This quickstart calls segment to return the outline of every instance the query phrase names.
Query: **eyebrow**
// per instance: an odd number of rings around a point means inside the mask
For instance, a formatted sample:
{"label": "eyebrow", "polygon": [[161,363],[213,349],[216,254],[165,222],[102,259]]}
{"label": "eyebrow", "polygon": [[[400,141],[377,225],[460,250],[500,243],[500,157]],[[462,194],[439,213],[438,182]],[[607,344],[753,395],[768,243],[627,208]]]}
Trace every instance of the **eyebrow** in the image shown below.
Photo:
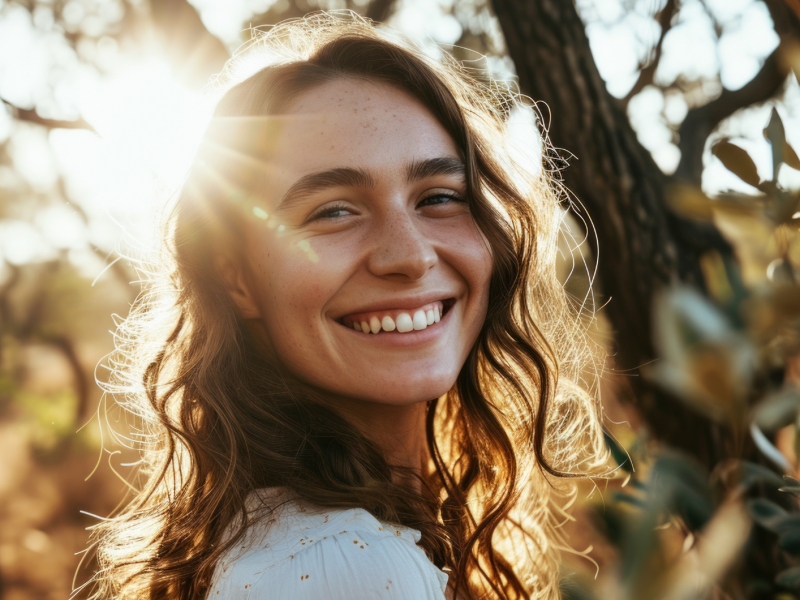
{"label": "eyebrow", "polygon": [[[340,187],[375,188],[375,180],[370,173],[362,169],[345,167],[341,167],[306,175],[297,180],[284,195],[278,206],[284,206],[309,195],[329,188]],[[460,159],[451,157],[440,157],[419,161],[414,161],[407,166],[406,172],[407,182],[412,183],[430,177],[440,175],[457,175],[461,177],[465,177],[465,165]]]}
{"label": "eyebrow", "polygon": [[283,197],[278,206],[282,206],[319,191],[334,187],[350,187],[371,188],[375,187],[375,181],[369,173],[361,169],[347,168],[335,168],[324,171],[305,175],[293,184]]}
{"label": "eyebrow", "polygon": [[440,157],[418,161],[414,161],[408,166],[407,173],[407,181],[410,183],[430,177],[440,175],[456,175],[464,177],[466,171],[464,163],[459,158],[447,157]]}

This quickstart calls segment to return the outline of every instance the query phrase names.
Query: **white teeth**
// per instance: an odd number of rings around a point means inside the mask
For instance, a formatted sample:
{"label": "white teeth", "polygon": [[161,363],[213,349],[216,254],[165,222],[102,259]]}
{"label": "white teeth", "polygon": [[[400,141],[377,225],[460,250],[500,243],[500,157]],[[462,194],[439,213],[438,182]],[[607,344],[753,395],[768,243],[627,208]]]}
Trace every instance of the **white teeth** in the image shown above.
{"label": "white teeth", "polygon": [[395,318],[387,314],[383,316],[376,314],[358,317],[359,321],[351,321],[347,319],[344,324],[350,321],[350,326],[358,332],[377,334],[382,331],[391,332],[396,331],[400,333],[423,330],[432,325],[439,322],[442,316],[440,303],[433,303],[433,308],[424,308],[418,309],[413,312],[402,312]]}
{"label": "white teeth", "polygon": [[384,316],[381,323],[383,329],[388,332],[394,331],[396,327],[394,320],[389,316]]}
{"label": "white teeth", "polygon": [[412,331],[414,329],[414,325],[411,317],[406,313],[400,313],[396,320],[397,331],[401,333]]}
{"label": "white teeth", "polygon": [[370,329],[374,335],[380,332],[381,328],[381,323],[378,319],[377,317],[373,316],[370,320]]}

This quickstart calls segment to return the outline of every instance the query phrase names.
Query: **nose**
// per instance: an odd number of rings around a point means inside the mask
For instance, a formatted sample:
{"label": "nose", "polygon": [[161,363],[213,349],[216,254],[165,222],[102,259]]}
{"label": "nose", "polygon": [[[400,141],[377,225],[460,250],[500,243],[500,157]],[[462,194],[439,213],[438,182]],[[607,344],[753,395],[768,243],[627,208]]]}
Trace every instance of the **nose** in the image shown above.
{"label": "nose", "polygon": [[368,268],[371,273],[380,277],[400,278],[415,281],[421,279],[439,261],[435,248],[422,229],[423,225],[415,215],[400,211],[394,211],[382,218],[372,232],[373,241],[372,248],[368,258]]}

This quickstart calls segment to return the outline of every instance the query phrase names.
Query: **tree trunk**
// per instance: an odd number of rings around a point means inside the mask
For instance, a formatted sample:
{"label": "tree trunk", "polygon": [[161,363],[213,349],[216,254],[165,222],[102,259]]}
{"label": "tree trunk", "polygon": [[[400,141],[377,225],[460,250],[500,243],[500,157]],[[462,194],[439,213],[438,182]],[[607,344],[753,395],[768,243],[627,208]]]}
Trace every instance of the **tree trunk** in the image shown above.
{"label": "tree trunk", "polygon": [[[673,282],[684,281],[705,289],[698,258],[711,248],[729,257],[732,250],[713,226],[681,219],[667,208],[666,191],[668,180],[638,140],[620,103],[609,94],[593,59],[584,26],[571,0],[494,0],[493,7],[503,30],[510,55],[516,65],[521,91],[542,104],[541,109],[553,145],[576,155],[570,166],[562,172],[564,185],[575,195],[593,224],[600,244],[589,237],[598,262],[599,288],[610,301],[604,310],[616,334],[615,347],[611,349],[616,368],[637,376],[639,367],[656,358],[652,338],[652,309],[654,297],[660,289]],[[717,427],[639,377],[631,377],[632,397],[653,435],[676,447],[686,449],[709,467],[732,451]]]}

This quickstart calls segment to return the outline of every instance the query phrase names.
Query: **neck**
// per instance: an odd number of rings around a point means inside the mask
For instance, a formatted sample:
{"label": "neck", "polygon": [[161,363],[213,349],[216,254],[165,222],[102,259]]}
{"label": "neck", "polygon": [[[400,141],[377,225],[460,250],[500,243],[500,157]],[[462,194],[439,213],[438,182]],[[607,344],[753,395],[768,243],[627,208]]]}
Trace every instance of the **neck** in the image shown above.
{"label": "neck", "polygon": [[[380,447],[390,465],[409,469],[419,475],[423,475],[429,459],[425,428],[427,403],[421,402],[405,405],[384,404],[376,402],[349,400],[337,400],[334,409]],[[420,482],[415,478],[411,478],[410,484],[416,491],[420,491]]]}

